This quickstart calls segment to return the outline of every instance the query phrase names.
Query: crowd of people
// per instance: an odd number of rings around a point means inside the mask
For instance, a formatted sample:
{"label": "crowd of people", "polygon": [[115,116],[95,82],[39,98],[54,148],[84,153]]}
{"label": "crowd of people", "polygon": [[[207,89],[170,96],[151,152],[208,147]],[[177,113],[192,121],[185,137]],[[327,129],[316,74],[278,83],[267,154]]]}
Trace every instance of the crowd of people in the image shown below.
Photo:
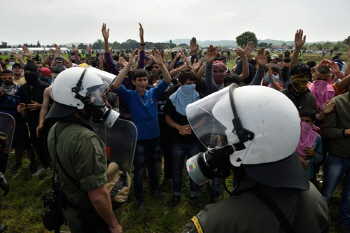
{"label": "crowd of people", "polygon": [[[33,176],[39,176],[53,167],[47,143],[49,131],[56,121],[44,120],[54,102],[52,98],[52,86],[63,71],[77,67],[86,68],[90,66],[114,74],[116,78],[109,90],[104,96],[104,103],[109,108],[117,110],[120,114],[120,118],[132,121],[137,127],[138,135],[134,159],[133,184],[136,207],[139,211],[145,211],[145,204],[142,188],[149,185],[152,195],[158,198],[169,197],[159,187],[159,162],[164,160],[164,181],[173,188],[172,196],[167,202],[167,206],[174,207],[182,200],[182,174],[185,160],[206,150],[203,145],[193,132],[192,127],[188,120],[186,110],[187,106],[234,83],[239,86],[264,86],[281,92],[292,101],[299,113],[301,131],[300,140],[296,150],[300,163],[311,182],[323,184],[320,190],[328,205],[338,183],[342,180],[342,190],[338,218],[340,228],[349,232],[350,223],[350,97],[348,92],[350,83],[350,62],[346,65],[338,55],[318,62],[312,61],[302,62],[299,55],[306,38],[300,29],[295,34],[295,48],[293,54],[271,54],[263,48],[259,48],[256,55],[251,54],[255,46],[248,40],[245,46],[236,48],[235,52],[238,56],[233,67],[228,67],[225,61],[233,57],[229,52],[226,56],[214,46],[209,46],[205,54],[200,53],[196,38],[191,38],[189,55],[179,51],[171,52],[171,62],[164,61],[164,53],[155,48],[145,52],[144,28],[139,24],[140,48],[132,50],[131,55],[114,53],[108,42],[110,30],[103,24],[104,51],[93,58],[91,46],[87,48],[87,56],[81,55],[73,44],[73,52],[68,59],[61,55],[60,48],[56,45],[42,60],[40,56],[34,57],[25,46],[22,54],[13,52],[8,64],[0,62],[1,85],[0,90],[0,112],[11,114],[17,122],[12,145],[16,162],[7,170],[14,174],[22,165],[22,157],[26,154],[30,162],[29,168]],[[190,179],[190,198],[194,207],[202,209],[204,205],[198,195],[200,186]],[[210,181],[212,203],[218,202],[223,191],[221,179],[215,178]],[[37,167],[35,155],[42,165]],[[350,43],[347,57],[350,59]],[[120,227],[116,232],[122,232]]]}

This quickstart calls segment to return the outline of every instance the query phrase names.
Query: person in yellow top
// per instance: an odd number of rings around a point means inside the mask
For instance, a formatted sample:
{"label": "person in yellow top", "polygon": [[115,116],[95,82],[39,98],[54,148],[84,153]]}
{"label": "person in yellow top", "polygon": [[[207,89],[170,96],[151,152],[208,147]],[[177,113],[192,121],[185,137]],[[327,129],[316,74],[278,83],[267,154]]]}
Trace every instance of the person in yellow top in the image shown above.
{"label": "person in yellow top", "polygon": [[26,83],[26,81],[23,75],[21,74],[23,74],[23,70],[22,66],[18,63],[16,63],[12,66],[12,70],[14,75],[14,81],[13,79],[14,83],[15,83],[19,86],[20,86]]}

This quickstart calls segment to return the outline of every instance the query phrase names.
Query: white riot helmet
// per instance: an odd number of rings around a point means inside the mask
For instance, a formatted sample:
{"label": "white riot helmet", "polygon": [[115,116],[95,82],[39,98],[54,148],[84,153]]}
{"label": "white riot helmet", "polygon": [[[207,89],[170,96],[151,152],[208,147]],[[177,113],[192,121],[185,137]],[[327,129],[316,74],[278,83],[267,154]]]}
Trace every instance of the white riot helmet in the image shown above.
{"label": "white riot helmet", "polygon": [[192,179],[197,183],[202,183],[215,176],[224,177],[228,175],[231,164],[235,167],[243,167],[248,176],[262,184],[273,187],[308,189],[309,184],[304,171],[295,152],[300,138],[300,120],[298,112],[293,103],[282,93],[273,89],[260,86],[248,86],[237,88],[232,85],[187,106],[186,113],[192,128],[199,140],[207,147],[208,151],[193,157],[187,161],[187,169]]}
{"label": "white riot helmet", "polygon": [[112,83],[115,78],[115,75],[90,67],[84,68],[77,67],[73,68],[70,68],[61,72],[57,77],[52,87],[51,96],[54,101],[55,101],[50,110],[46,118],[62,118],[70,115],[76,111],[85,108],[88,114],[91,114],[93,121],[97,123],[103,122],[106,126],[111,127],[119,116],[119,113],[105,106],[102,94],[107,92]]}

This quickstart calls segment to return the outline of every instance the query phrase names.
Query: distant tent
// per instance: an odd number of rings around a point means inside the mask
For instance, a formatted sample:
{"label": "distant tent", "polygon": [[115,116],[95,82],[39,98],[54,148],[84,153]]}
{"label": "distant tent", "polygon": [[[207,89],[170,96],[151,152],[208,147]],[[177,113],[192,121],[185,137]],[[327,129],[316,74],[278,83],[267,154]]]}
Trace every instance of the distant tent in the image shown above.
{"label": "distant tent", "polygon": [[[29,51],[38,52],[45,51],[49,51],[51,49],[56,49],[53,47],[28,47]],[[10,52],[14,51],[16,52],[23,51],[23,49],[21,48],[0,48],[0,52]],[[63,51],[69,51],[69,49],[65,47],[60,47],[60,50]]]}

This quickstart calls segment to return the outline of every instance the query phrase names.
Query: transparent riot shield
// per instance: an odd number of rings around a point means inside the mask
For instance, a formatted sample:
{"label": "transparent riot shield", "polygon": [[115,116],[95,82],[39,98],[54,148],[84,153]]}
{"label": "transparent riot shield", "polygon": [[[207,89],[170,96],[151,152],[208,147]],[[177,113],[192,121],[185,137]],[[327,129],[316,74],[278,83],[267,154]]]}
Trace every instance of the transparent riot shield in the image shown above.
{"label": "transparent riot shield", "polygon": [[107,148],[107,154],[109,161],[115,162],[119,165],[120,169],[131,173],[131,171],[134,155],[136,145],[137,135],[137,129],[133,122],[121,119],[118,119],[112,127],[113,128],[108,128],[102,124],[98,124],[94,123],[92,124],[101,140],[104,142]]}
{"label": "transparent riot shield", "polygon": [[5,173],[7,166],[7,165],[9,154],[11,150],[12,141],[15,129],[15,121],[13,117],[9,114],[0,112],[0,172]]}

